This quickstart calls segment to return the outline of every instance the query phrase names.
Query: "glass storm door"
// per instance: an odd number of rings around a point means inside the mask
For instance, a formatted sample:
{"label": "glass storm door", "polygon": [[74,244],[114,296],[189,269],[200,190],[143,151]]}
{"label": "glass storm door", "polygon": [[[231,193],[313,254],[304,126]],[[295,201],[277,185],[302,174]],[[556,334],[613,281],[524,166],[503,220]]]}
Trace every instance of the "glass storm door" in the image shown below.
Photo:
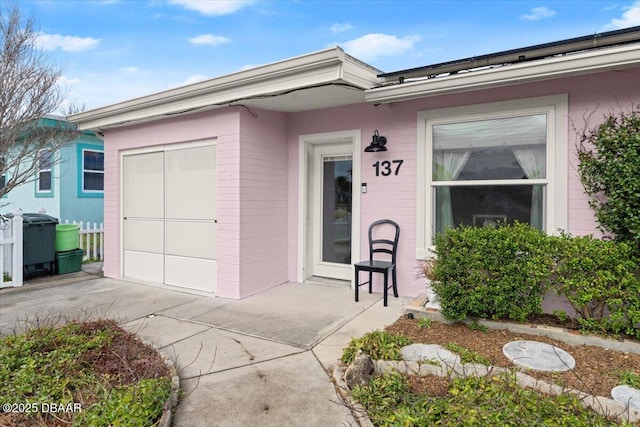
{"label": "glass storm door", "polygon": [[314,201],[312,209],[313,225],[313,258],[312,275],[342,280],[350,280],[352,259],[351,255],[352,241],[352,163],[351,145],[341,144],[333,144],[326,146],[319,146],[314,149],[313,188],[312,187]]}

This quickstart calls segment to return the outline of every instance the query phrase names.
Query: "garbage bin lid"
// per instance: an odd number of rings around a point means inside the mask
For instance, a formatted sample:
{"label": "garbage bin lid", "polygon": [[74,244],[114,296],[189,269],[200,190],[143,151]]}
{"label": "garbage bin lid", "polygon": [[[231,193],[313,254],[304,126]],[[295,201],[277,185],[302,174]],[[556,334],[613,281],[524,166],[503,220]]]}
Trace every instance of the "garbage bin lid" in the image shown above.
{"label": "garbage bin lid", "polygon": [[[25,224],[58,224],[58,219],[49,215],[37,213],[23,213],[23,220]],[[2,215],[6,218],[13,218],[14,215],[11,213]]]}

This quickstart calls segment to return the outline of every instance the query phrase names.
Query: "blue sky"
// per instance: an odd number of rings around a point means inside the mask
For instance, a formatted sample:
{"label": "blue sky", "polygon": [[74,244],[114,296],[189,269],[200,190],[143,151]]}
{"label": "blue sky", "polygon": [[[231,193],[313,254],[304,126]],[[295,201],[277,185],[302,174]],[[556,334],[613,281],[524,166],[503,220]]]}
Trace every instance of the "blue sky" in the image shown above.
{"label": "blue sky", "polygon": [[16,3],[24,13],[33,16],[38,24],[40,46],[49,52],[51,61],[65,70],[61,82],[69,101],[95,108],[179,86],[338,45],[354,56],[383,71],[388,72],[622,28],[640,25],[640,0],[620,1],[509,0],[497,1],[443,1],[257,0],[253,1],[121,0],[86,1],[24,0]]}

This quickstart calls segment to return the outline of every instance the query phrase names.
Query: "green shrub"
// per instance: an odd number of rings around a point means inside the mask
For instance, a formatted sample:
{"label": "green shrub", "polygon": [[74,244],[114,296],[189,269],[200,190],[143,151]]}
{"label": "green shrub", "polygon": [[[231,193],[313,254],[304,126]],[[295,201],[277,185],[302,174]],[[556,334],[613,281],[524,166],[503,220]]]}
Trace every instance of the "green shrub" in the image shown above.
{"label": "green shrub", "polygon": [[345,348],[342,358],[342,362],[346,364],[350,364],[354,358],[358,350],[361,350],[375,360],[385,359],[386,360],[402,360],[401,353],[401,348],[412,343],[411,339],[404,336],[386,331],[376,330],[365,334],[359,338],[352,338],[347,348]]}
{"label": "green shrub", "polygon": [[158,417],[162,412],[164,403],[170,393],[171,383],[170,378],[143,379],[132,385],[106,388],[101,391],[100,401],[84,409],[74,420],[72,426],[110,427],[115,425],[128,426],[153,426]]}
{"label": "green shrub", "polygon": [[429,426],[434,425],[450,427],[467,426],[519,426],[524,425],[570,427],[583,427],[614,426],[619,424],[582,407],[577,395],[563,394],[554,397],[544,395],[534,390],[521,388],[516,385],[513,377],[509,375],[490,377],[476,377],[456,378],[451,381],[447,396],[443,397],[431,396],[427,394],[412,394],[407,378],[395,372],[377,377],[373,377],[367,386],[355,388],[352,393],[353,397],[362,404],[374,425],[381,426]]}
{"label": "green shrub", "polygon": [[21,335],[9,335],[0,339],[0,405],[10,403],[54,403],[62,406],[79,405],[81,410],[76,412],[44,413],[34,412],[26,413],[18,425],[122,426],[153,426],[162,412],[164,403],[170,394],[171,381],[170,377],[154,378],[140,378],[131,383],[122,383],[118,374],[100,374],[93,369],[93,363],[114,349],[109,346],[117,343],[116,338],[127,333],[111,319],[80,323],[71,322],[59,327],[39,326]]}
{"label": "green shrub", "polygon": [[516,223],[512,225],[502,224],[496,228],[463,227],[451,229],[436,237],[436,253],[437,261],[433,270],[437,280],[432,284],[440,300],[442,314],[448,319],[459,320],[470,318],[502,318],[524,321],[530,314],[542,312],[542,298],[547,288],[550,269],[554,260],[548,256],[548,241],[544,233],[525,224]]}
{"label": "green shrub", "polygon": [[583,130],[580,134],[580,142],[578,148],[578,169],[585,192],[590,198],[590,205],[594,210],[601,230],[613,233],[617,240],[630,241],[636,246],[640,246],[640,109],[636,108],[632,111],[616,115],[609,113],[601,124],[590,130]]}
{"label": "green shrub", "polygon": [[639,264],[636,248],[632,245],[625,242],[599,240],[591,236],[576,237],[564,234],[559,237],[550,237],[554,241],[556,264],[554,270],[554,288],[560,295],[565,295],[580,317],[579,321],[583,328],[600,332],[625,333],[640,338],[640,283],[638,276]]}
{"label": "green shrub", "polygon": [[461,362],[466,364],[468,363],[479,364],[489,366],[493,363],[475,351],[469,350],[453,342],[449,342],[444,346],[449,350],[459,355]]}
{"label": "green shrub", "polygon": [[636,389],[640,389],[640,374],[637,374],[631,371],[623,370],[619,370],[615,373],[619,380],[620,384],[627,385]]}

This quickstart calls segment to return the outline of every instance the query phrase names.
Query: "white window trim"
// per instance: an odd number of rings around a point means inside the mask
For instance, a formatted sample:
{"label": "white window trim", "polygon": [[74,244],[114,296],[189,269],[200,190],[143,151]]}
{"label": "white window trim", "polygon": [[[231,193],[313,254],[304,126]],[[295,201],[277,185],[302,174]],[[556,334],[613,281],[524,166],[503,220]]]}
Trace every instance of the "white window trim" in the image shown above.
{"label": "white window trim", "polygon": [[[432,257],[432,203],[430,190],[432,185],[432,137],[429,129],[432,124],[453,123],[466,120],[482,120],[509,115],[526,115],[545,112],[548,116],[547,127],[547,177],[544,181],[548,182],[546,190],[546,202],[544,206],[545,231],[550,234],[567,229],[568,217],[567,195],[568,191],[568,94],[557,95],[439,109],[418,112],[417,119],[417,191],[416,258],[421,259]],[[526,184],[533,184],[529,179]],[[482,182],[484,184],[492,181]]]}
{"label": "white window trim", "polygon": [[82,162],[81,181],[81,185],[82,193],[89,193],[100,194],[104,193],[104,190],[89,190],[85,188],[85,173],[94,173],[103,175],[103,187],[104,189],[104,156],[103,158],[103,171],[89,170],[85,168],[85,156],[84,158],[86,152],[92,152],[101,153],[104,155],[104,150],[102,150],[83,148],[82,150]]}
{"label": "white window trim", "polygon": [[[53,174],[54,152],[49,149],[42,149],[38,151],[36,161],[38,163],[37,174],[36,193],[41,194],[49,194],[53,192]],[[40,168],[40,153],[45,152],[45,151],[50,153],[50,159],[51,163],[49,168]],[[41,182],[40,175],[44,172],[50,172],[50,189],[41,189]]]}
{"label": "white window trim", "polygon": [[[308,224],[309,212],[308,202],[310,189],[308,173],[307,160],[314,145],[337,143],[351,143],[353,148],[352,161],[353,168],[352,173],[352,219],[353,223],[352,230],[352,260],[360,260],[360,215],[361,203],[359,190],[361,181],[361,129],[299,135],[298,148],[298,203],[297,246],[297,265],[296,280],[303,283],[307,278],[308,265],[310,261],[308,245],[308,234],[310,225]],[[353,274],[350,280],[352,290],[355,283]]]}

